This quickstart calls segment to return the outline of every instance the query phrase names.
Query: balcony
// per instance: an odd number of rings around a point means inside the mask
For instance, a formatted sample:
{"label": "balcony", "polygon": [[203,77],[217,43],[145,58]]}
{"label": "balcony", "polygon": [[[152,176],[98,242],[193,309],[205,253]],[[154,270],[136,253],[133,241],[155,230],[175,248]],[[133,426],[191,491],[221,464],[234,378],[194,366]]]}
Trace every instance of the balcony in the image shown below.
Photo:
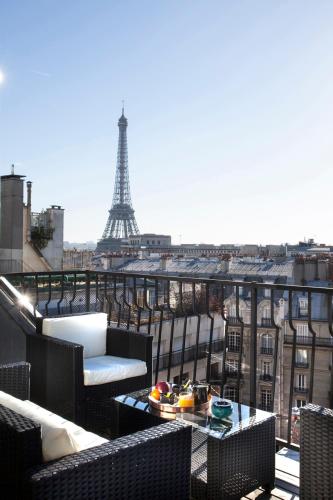
{"label": "balcony", "polygon": [[240,326],[241,325],[241,321],[239,321],[243,319],[241,318],[239,319],[235,316],[228,316],[228,321],[230,325]]}
{"label": "balcony", "polygon": [[265,327],[269,328],[273,326],[273,323],[271,318],[262,318],[261,321],[261,327]]}
{"label": "balcony", "polygon": [[[221,372],[224,349],[224,329],[226,324],[223,319],[229,283],[219,279],[203,280],[199,278],[163,276],[139,273],[66,271],[49,273],[25,273],[6,275],[8,279],[17,291],[22,292],[32,304],[29,311],[23,304],[19,304],[20,313],[30,324],[34,323],[37,311],[44,316],[91,311],[107,311],[110,324],[117,326],[125,330],[146,332],[153,335],[153,358],[154,382],[162,376],[168,379],[189,373],[189,377],[203,381],[216,380],[215,374]],[[257,376],[258,362],[254,370],[251,363],[255,355],[274,356],[274,347],[258,346],[258,325],[252,323],[244,326],[248,329],[245,343],[240,337],[229,337],[228,352],[238,353],[242,351],[248,368],[246,381],[251,388],[250,394],[242,401],[258,407],[257,392],[259,382],[270,382],[275,389],[275,399],[279,394],[279,376],[269,378],[263,374]],[[326,288],[296,287],[289,285],[271,285],[260,283],[251,283],[247,287],[257,292],[266,287],[291,295],[304,288],[307,293],[324,295],[331,294],[333,290]],[[283,428],[279,437],[291,445],[294,439],[291,433],[292,402],[287,402],[282,410],[287,425]],[[316,348],[333,347],[333,338],[317,338]],[[279,335],[279,342],[292,345],[293,335]],[[14,292],[3,285],[3,291],[9,300],[16,301]],[[15,341],[13,335],[8,333],[6,342],[9,354]],[[294,391],[294,382],[290,380],[290,365],[284,377],[290,387],[290,392]],[[226,376],[234,381],[236,388],[241,382],[235,373],[227,371]],[[311,346],[313,336],[297,338],[304,345]],[[229,324],[240,324],[236,317],[228,317]],[[314,386],[313,399],[316,403],[316,386]],[[293,367],[306,368],[306,366],[295,363]],[[289,325],[289,319],[285,317],[285,325]],[[329,393],[326,406],[330,405]],[[0,336],[6,336],[7,332],[1,332]],[[244,377],[242,370],[240,379]],[[239,282],[239,287],[245,283]]]}
{"label": "balcony", "polygon": [[260,353],[264,355],[267,355],[272,356],[274,351],[272,347],[265,347],[261,346],[260,349]]}
{"label": "balcony", "polygon": [[270,374],[261,374],[259,377],[259,378],[261,381],[270,382],[273,380],[273,376]]}
{"label": "balcony", "polygon": [[309,362],[305,361],[300,361],[296,360],[295,363],[295,367],[297,368],[308,369],[309,367]]}
{"label": "balcony", "polygon": [[[317,347],[328,347],[333,348],[333,337],[320,337],[316,336],[316,338],[315,343]],[[313,338],[311,334],[307,335],[309,336],[300,335],[296,335],[296,345],[312,346],[313,342]],[[294,340],[294,336],[289,334],[285,334],[284,337],[284,343],[287,344],[293,344]]]}
{"label": "balcony", "polygon": [[303,394],[308,394],[309,392],[309,388],[302,387],[296,386],[294,388],[294,393]]}
{"label": "balcony", "polygon": [[[105,273],[68,271],[64,273],[24,273],[6,276],[14,287],[8,287],[4,282],[0,284],[1,291],[11,304],[16,306],[20,315],[20,321],[27,321],[30,326],[35,324],[37,312],[45,316],[90,311],[107,311],[110,324],[128,331],[139,331],[153,335],[153,358],[154,382],[162,376],[170,380],[177,375],[189,373],[189,377],[208,382],[212,381],[216,390],[223,389],[222,377],[216,379],[213,374],[220,373],[224,352],[224,331],[225,323],[223,319],[228,282],[221,280],[204,280],[186,277],[155,276],[148,274]],[[251,364],[255,355],[274,355],[273,347],[258,346],[258,325],[251,322],[245,342],[241,343],[241,336],[236,341],[229,339],[228,352],[243,352],[248,368],[246,375],[250,394],[245,396],[239,391],[244,375],[230,370],[225,371],[226,378],[233,379],[232,385],[240,395],[241,402],[259,407],[260,403],[257,398],[259,382],[270,382],[275,398],[279,397],[280,374],[275,378],[269,374],[258,374],[259,358],[255,367]],[[291,449],[297,447],[298,437],[294,432],[292,407],[293,401],[287,401],[282,409],[283,425],[277,436],[277,446],[285,445]],[[304,288],[285,285],[270,285],[252,282],[248,288],[258,292],[259,288],[267,287],[291,295]],[[0,331],[0,339],[4,341],[10,355],[15,344],[16,332],[8,332]],[[290,364],[284,374],[291,393],[308,394],[309,389],[302,387],[294,387],[294,380],[290,380]],[[332,351],[333,343],[331,338],[317,338],[315,347],[328,348]],[[330,289],[304,287],[307,294],[332,294]],[[14,290],[22,292],[32,305],[28,308],[24,302],[18,302]],[[312,346],[312,336],[297,338],[299,345]],[[292,345],[293,335],[280,335],[279,342]],[[309,364],[294,362],[294,368],[307,368]],[[239,324],[237,318],[229,319],[229,324]],[[316,385],[314,385],[312,401],[316,402]],[[327,394],[327,407],[331,403]],[[289,325],[289,317],[284,320]]]}
{"label": "balcony", "polygon": [[225,370],[225,374],[227,378],[236,379],[238,378],[238,372],[241,380],[243,377],[242,371],[240,374],[237,370],[227,369]]}

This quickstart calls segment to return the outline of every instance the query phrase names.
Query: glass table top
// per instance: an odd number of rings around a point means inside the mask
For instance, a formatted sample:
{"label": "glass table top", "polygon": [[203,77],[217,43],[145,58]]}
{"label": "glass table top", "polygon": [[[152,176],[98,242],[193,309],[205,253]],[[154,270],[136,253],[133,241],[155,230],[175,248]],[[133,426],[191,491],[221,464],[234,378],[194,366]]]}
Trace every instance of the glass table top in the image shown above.
{"label": "glass table top", "polygon": [[[115,398],[115,401],[159,417],[167,419],[177,419],[182,420],[203,431],[220,438],[233,434],[251,427],[274,416],[274,414],[238,403],[232,402],[232,411],[230,415],[222,419],[217,419],[213,417],[209,408],[205,410],[193,411],[171,414],[163,413],[150,406],[148,398],[149,390],[138,391],[127,395],[122,395]],[[212,396],[211,403],[219,398]]]}

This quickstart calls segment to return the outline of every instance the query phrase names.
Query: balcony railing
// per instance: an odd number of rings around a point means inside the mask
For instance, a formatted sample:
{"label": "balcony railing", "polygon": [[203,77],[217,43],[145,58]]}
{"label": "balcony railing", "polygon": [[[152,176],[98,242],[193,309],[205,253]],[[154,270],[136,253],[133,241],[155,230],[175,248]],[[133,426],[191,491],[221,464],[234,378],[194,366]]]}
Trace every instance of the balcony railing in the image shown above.
{"label": "balcony railing", "polygon": [[[237,379],[238,378],[238,372],[239,371],[235,370],[226,369],[225,372],[226,376],[229,378]],[[243,376],[243,373],[241,372],[240,371],[239,376],[242,380]]]}
{"label": "balcony railing", "polygon": [[273,347],[267,347],[261,346],[260,351],[260,353],[264,355],[268,355],[272,356],[274,351]]}
{"label": "balcony railing", "polygon": [[[182,379],[186,373],[193,379],[215,383],[215,389],[222,394],[230,374],[226,361],[227,350],[236,354],[235,359],[241,361],[242,371],[232,382],[237,400],[258,408],[259,380],[263,380],[258,373],[260,354],[271,356],[272,369],[270,391],[274,404],[281,393],[280,380],[288,385],[289,399],[280,402],[281,426],[280,437],[286,439],[288,445],[292,444],[292,411],[296,394],[300,388],[294,386],[296,363],[296,350],[298,345],[307,345],[311,361],[308,375],[307,401],[316,403],[317,397],[314,381],[315,370],[321,368],[317,347],[333,350],[333,308],[332,303],[333,289],[322,287],[306,287],[290,285],[157,275],[139,273],[67,271],[63,272],[10,274],[5,277],[32,305],[30,309],[0,282],[1,289],[17,306],[24,317],[33,322],[37,312],[45,316],[93,311],[106,311],[110,323],[131,331],[146,332],[154,336],[153,346],[154,358],[154,382],[161,377]],[[272,347],[260,346],[259,339],[262,333],[258,324],[258,306],[264,291],[268,289],[271,297],[264,300],[270,300],[272,336]],[[307,318],[309,337],[296,338],[296,325],[292,307],[298,294],[306,296],[309,305]],[[320,337],[311,315],[311,301],[316,294],[325,298],[325,315],[327,337]],[[245,289],[250,309],[247,313],[247,322],[242,321],[239,288]],[[277,361],[283,342],[291,348],[290,364],[286,365]],[[321,394],[327,390],[327,406],[333,407],[333,394],[329,394],[331,373],[327,370],[326,389],[320,388],[320,403],[324,402]],[[274,319],[281,300],[286,300],[286,316],[277,324]],[[231,300],[235,301],[236,317],[229,317],[225,314]],[[236,342],[230,340],[229,333],[236,324],[239,336]],[[291,330],[293,335],[282,335],[286,325]],[[241,382],[242,372],[246,374]]]}
{"label": "balcony railing", "polygon": [[264,381],[271,382],[273,378],[271,374],[261,374],[259,378],[260,378],[261,381]]}
{"label": "balcony railing", "polygon": [[[333,337],[320,337],[316,336],[315,339],[315,345],[318,347],[333,347]],[[314,340],[312,335],[307,336],[301,335],[296,335],[296,344],[299,345],[311,346],[312,345]],[[292,335],[285,334],[284,337],[284,343],[287,344],[293,344],[294,340],[294,336]]]}
{"label": "balcony railing", "polygon": [[273,325],[271,318],[262,318],[261,321],[261,326],[264,327],[272,327]]}
{"label": "balcony railing", "polygon": [[295,367],[298,368],[308,369],[309,367],[309,362],[305,361],[300,361],[296,360],[295,363]]}
{"label": "balcony railing", "polygon": [[294,387],[294,391],[295,393],[304,394],[308,394],[309,392],[309,388],[302,387],[296,386]]}

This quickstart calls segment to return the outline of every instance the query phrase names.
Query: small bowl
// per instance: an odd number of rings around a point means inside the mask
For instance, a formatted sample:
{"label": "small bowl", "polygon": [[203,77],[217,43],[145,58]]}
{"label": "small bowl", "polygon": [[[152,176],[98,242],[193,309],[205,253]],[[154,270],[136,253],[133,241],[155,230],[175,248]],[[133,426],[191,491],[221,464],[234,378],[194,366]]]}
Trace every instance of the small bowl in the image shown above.
{"label": "small bowl", "polygon": [[228,401],[224,400],[217,400],[212,403],[211,412],[214,417],[220,419],[224,418],[228,416],[232,413],[232,403]]}

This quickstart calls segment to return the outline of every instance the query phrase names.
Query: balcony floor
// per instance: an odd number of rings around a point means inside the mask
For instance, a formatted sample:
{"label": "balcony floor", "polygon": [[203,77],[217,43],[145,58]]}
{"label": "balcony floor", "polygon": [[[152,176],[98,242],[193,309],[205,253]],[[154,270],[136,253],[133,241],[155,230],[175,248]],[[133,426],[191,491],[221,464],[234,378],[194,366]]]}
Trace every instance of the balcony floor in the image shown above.
{"label": "balcony floor", "polygon": [[270,499],[291,500],[299,500],[299,453],[285,448],[279,451],[276,455],[276,486],[272,492],[269,495],[260,488],[244,497],[242,500],[251,500],[255,499],[266,500]]}

